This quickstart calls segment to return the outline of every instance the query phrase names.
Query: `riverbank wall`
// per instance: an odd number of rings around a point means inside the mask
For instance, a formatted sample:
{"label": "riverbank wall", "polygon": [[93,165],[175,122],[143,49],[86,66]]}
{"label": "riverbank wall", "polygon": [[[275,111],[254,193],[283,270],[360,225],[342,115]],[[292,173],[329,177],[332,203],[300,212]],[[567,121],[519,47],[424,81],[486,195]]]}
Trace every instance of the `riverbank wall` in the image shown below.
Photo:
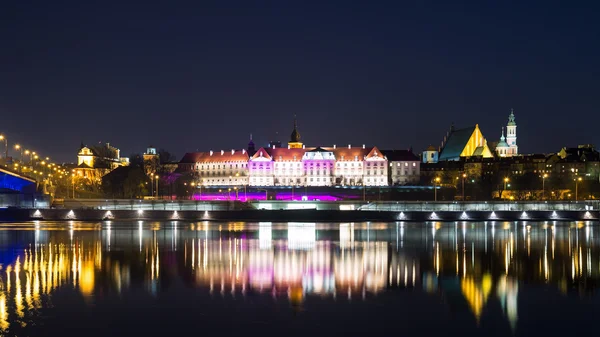
{"label": "riverbank wall", "polygon": [[465,221],[550,221],[555,220],[578,221],[598,221],[600,215],[597,210],[589,211],[470,211],[444,211],[434,212],[412,211],[403,212],[397,211],[317,210],[313,209],[291,210],[259,210],[199,211],[187,210],[183,211],[163,210],[117,210],[83,209],[70,210],[62,209],[36,209],[8,208],[0,210],[0,221],[5,222],[41,221],[104,221],[108,220],[121,221],[173,221],[177,220],[194,221],[217,221],[282,222],[361,222],[365,221],[380,222],[394,222],[398,221],[421,222],[438,221],[442,222]]}

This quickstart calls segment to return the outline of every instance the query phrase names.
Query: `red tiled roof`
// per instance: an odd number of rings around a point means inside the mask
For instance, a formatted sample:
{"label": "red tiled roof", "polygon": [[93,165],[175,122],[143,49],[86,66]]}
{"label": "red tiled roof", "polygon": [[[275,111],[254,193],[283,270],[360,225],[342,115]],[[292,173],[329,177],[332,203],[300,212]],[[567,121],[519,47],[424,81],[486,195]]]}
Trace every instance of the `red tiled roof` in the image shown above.
{"label": "red tiled roof", "polygon": [[372,147],[370,151],[369,152],[366,157],[369,158],[375,157],[384,158],[384,156],[381,152],[377,147]]}
{"label": "red tiled roof", "polygon": [[333,152],[335,156],[337,161],[354,161],[357,156],[359,161],[362,161],[366,155],[370,152],[372,148],[368,147],[367,148],[359,147],[350,147],[352,148],[344,147],[337,147],[335,148],[329,147],[324,149],[326,149]]}
{"label": "red tiled roof", "polygon": [[294,148],[290,149],[286,148],[272,148],[267,150],[271,155],[274,161],[301,161],[304,153],[311,150],[315,148],[304,148],[306,149],[298,148]]}
{"label": "red tiled roof", "polygon": [[180,163],[192,163],[225,162],[235,162],[248,161],[249,157],[247,151],[243,150],[237,150],[232,153],[232,149],[228,151],[213,151],[212,156],[210,152],[194,152],[186,153],[182,159],[181,159]]}
{"label": "red tiled roof", "polygon": [[265,148],[261,147],[261,148],[256,151],[256,152],[252,157],[252,159],[254,159],[262,157],[269,160],[271,159],[271,155],[269,153]]}

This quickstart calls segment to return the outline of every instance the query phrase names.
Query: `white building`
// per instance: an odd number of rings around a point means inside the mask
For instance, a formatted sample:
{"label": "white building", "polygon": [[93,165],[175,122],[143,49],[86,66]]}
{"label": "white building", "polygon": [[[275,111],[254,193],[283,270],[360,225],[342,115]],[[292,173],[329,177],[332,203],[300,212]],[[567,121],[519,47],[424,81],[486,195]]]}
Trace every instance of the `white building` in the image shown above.
{"label": "white building", "polygon": [[390,150],[388,151],[384,151],[384,155],[387,157],[389,164],[389,171],[388,173],[390,185],[402,185],[418,183],[420,178],[420,159],[410,150]]}
{"label": "white building", "polygon": [[514,112],[512,108],[510,113],[509,118],[506,129],[506,138],[504,135],[504,126],[502,129],[501,137],[496,148],[496,154],[501,157],[510,157],[518,155],[518,151],[516,131],[517,126],[515,120]]}
{"label": "white building", "polygon": [[239,186],[248,184],[248,163],[249,157],[247,152],[244,148],[243,150],[236,150],[213,152],[215,151],[186,153],[179,164],[179,170],[192,171],[196,173],[200,183],[206,186]]}

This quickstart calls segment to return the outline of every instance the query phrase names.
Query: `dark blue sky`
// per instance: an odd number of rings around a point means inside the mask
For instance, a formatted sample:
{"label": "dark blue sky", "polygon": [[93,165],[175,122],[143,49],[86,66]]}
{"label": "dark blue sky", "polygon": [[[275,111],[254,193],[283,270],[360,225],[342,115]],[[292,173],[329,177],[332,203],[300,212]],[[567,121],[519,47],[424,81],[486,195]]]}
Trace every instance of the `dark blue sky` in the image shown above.
{"label": "dark blue sky", "polygon": [[457,127],[479,124],[488,141],[496,141],[512,107],[518,123],[518,143],[521,152],[554,152],[564,146],[598,142],[597,126],[600,121],[599,44],[598,4],[593,8],[571,2],[539,2],[477,1],[451,4],[447,1],[191,1],[187,2],[73,1],[6,1],[0,3],[0,131],[29,147],[63,161],[74,161],[79,144],[107,141],[121,148],[122,153],[143,152],[148,144],[166,148],[180,156],[186,151],[245,147],[250,132],[260,145],[280,134],[280,141],[288,141],[295,113],[306,145],[357,144],[377,145],[381,148],[413,148],[418,152],[431,143],[437,146],[453,120]]}

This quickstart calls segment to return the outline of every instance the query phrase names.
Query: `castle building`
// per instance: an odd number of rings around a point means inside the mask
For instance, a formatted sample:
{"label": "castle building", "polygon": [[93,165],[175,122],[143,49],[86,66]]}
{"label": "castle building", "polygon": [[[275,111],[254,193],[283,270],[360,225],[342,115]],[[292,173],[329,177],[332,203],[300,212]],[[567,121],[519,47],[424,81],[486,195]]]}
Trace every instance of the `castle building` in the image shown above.
{"label": "castle building", "polygon": [[501,157],[510,157],[518,155],[518,151],[516,130],[517,126],[515,120],[514,111],[515,110],[511,109],[506,129],[506,138],[504,135],[504,126],[502,129],[501,137],[499,142],[496,148],[496,154]]}
{"label": "castle building", "polygon": [[241,150],[221,151],[216,153],[212,150],[208,152],[198,152],[186,153],[179,164],[179,171],[195,172],[201,184],[207,186],[239,186],[248,184],[248,168],[249,156],[246,150]]}
{"label": "castle building", "polygon": [[[246,184],[253,186],[323,186],[346,185],[385,186],[389,185],[388,176],[388,158],[376,147],[335,147],[316,147],[308,148],[301,142],[296,121],[287,148],[273,146],[254,150],[254,142],[250,141],[248,150],[225,152],[218,153],[208,152],[187,153],[179,164],[179,171],[195,171],[201,184],[211,186],[232,186]],[[412,175],[418,175],[418,170],[406,170]],[[399,171],[400,175],[404,175],[404,171]]]}

